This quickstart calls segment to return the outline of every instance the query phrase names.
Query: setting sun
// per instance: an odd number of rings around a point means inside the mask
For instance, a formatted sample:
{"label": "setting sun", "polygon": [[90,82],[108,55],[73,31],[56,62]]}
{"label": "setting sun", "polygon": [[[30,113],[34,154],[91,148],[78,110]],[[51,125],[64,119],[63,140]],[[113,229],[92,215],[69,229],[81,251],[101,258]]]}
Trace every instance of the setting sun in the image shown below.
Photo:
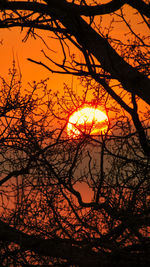
{"label": "setting sun", "polygon": [[98,108],[96,108],[89,106],[83,106],[83,107],[76,111],[70,116],[69,121],[67,127],[67,132],[69,136],[75,137],[85,133],[85,134],[96,135],[106,132],[108,124],[108,118],[106,114]]}

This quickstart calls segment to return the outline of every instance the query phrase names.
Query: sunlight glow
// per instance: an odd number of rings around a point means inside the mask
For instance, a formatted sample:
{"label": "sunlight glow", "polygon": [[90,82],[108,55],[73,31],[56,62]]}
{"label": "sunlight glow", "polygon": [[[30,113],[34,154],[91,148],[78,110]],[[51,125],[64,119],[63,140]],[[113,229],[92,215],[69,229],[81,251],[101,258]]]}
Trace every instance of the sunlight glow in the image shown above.
{"label": "sunlight glow", "polygon": [[83,134],[98,135],[102,133],[103,135],[106,131],[108,126],[108,118],[106,114],[98,108],[96,108],[89,106],[86,105],[81,108],[73,113],[70,117],[69,120],[67,127],[67,132],[69,136],[74,138]]}

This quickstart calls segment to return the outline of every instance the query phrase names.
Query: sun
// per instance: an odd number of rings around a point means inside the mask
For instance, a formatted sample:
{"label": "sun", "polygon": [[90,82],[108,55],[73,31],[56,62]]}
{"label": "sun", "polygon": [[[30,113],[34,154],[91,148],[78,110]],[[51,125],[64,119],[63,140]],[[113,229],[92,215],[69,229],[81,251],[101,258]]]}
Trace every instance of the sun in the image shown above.
{"label": "sun", "polygon": [[97,107],[96,108],[89,105],[84,105],[76,111],[70,116],[69,121],[67,127],[67,133],[69,136],[74,138],[79,136],[83,134],[95,135],[104,134],[106,131],[108,127],[108,118],[106,114]]}

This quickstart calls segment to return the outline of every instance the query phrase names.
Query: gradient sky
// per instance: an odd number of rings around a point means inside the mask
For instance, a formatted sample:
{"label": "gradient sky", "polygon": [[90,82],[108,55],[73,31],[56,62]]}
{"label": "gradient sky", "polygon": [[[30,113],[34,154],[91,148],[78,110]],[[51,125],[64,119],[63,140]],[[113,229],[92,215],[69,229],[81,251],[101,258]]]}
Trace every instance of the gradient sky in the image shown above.
{"label": "gradient sky", "polygon": [[[70,86],[72,82],[72,77],[68,75],[53,74],[41,66],[35,64],[27,60],[28,57],[33,59],[47,63],[46,59],[42,56],[41,49],[44,49],[51,57],[57,61],[61,58],[62,54],[60,50],[60,45],[54,39],[50,39],[51,33],[44,31],[39,32],[42,36],[49,46],[50,50],[47,49],[43,43],[39,38],[35,39],[30,37],[26,42],[21,41],[25,38],[26,28],[23,32],[18,28],[13,28],[9,29],[0,29],[0,40],[2,40],[2,44],[0,44],[0,54],[1,58],[0,63],[0,76],[4,77],[8,77],[8,70],[12,65],[13,57],[15,60],[18,68],[21,70],[23,84],[25,87],[27,83],[35,80],[38,81],[45,78],[49,77],[49,87],[55,91],[60,90],[58,91],[63,91],[63,83],[68,83]],[[146,33],[146,28],[144,28],[142,24],[138,24],[139,20],[138,21],[139,17],[135,14],[135,10],[131,8],[130,9],[126,6],[123,11],[127,11],[129,20],[130,20],[133,27],[138,27],[138,30],[141,34]],[[120,39],[125,38],[124,34],[126,30],[122,23],[116,23],[113,32],[113,36]],[[106,28],[106,20],[109,26],[109,18],[113,18],[109,16],[103,16],[104,22],[103,24]],[[76,84],[76,78],[73,78],[75,82]],[[55,50],[55,52],[52,51]]]}
{"label": "gradient sky", "polygon": [[[0,76],[7,78],[9,69],[12,65],[13,59],[15,59],[16,65],[19,70],[21,70],[22,76],[23,85],[25,85],[29,82],[36,80],[37,81],[44,79],[48,77],[50,78],[49,85],[52,89],[57,90],[61,90],[64,82],[71,81],[71,77],[67,75],[52,74],[51,72],[47,70],[43,67],[35,64],[27,60],[27,58],[31,58],[38,61],[48,62],[44,58],[41,52],[41,49],[44,49],[48,51],[41,40],[37,38],[36,40],[33,38],[29,38],[26,43],[22,41],[25,35],[25,30],[22,34],[19,29],[13,28],[11,29],[0,29],[0,39],[2,42],[0,45],[0,54],[1,58],[0,63]],[[56,47],[58,47],[58,43],[55,42],[46,37],[46,33],[42,32],[42,36],[47,40],[47,43],[50,43],[50,48],[56,50]],[[60,53],[57,53],[50,51],[50,53],[57,61],[60,57]],[[47,32],[47,36],[51,34]]]}

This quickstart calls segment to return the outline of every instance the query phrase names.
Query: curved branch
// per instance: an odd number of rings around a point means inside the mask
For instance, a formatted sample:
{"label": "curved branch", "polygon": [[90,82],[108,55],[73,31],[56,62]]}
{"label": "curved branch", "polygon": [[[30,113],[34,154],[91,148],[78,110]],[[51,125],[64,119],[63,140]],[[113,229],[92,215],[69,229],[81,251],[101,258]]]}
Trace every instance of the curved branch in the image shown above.
{"label": "curved branch", "polygon": [[0,221],[0,240],[3,241],[12,242],[17,244],[21,247],[19,248],[25,250],[30,250],[42,256],[47,256],[55,258],[60,258],[69,261],[74,264],[79,264],[79,263],[87,261],[87,258],[92,263],[94,259],[98,261],[103,258],[104,262],[108,259],[103,255],[96,255],[101,253],[91,252],[90,255],[87,255],[87,249],[85,248],[79,248],[79,247],[72,244],[72,240],[62,239],[58,238],[44,239],[37,235],[29,235],[8,225],[8,224],[2,221]]}
{"label": "curved branch", "polygon": [[70,12],[74,14],[76,14],[75,13],[79,15],[90,16],[103,15],[112,13],[118,10],[127,3],[129,5],[138,11],[142,14],[149,18],[150,18],[150,4],[146,4],[144,1],[140,0],[112,0],[108,3],[99,5],[90,6],[86,5],[86,6],[74,4],[75,3],[69,3],[65,0],[60,0],[62,1],[56,0],[45,0],[48,4],[50,6],[57,9]]}
{"label": "curved branch", "polygon": [[21,22],[17,21],[16,22],[12,20],[7,23],[7,27],[5,21],[3,22],[0,21],[0,28],[6,28],[21,27],[34,29],[34,28],[42,30],[45,30],[53,32],[58,33],[68,34],[69,32],[68,33],[67,29],[60,28],[56,27],[51,27],[50,25],[46,25],[38,23],[33,22],[35,21],[30,22],[32,21]]}
{"label": "curved branch", "polygon": [[99,61],[103,69],[108,72],[121,83],[125,90],[131,93],[134,93],[149,104],[150,104],[150,79],[143,74],[138,71],[124,60],[113,48],[109,43],[107,39],[104,38],[99,34],[84,20],[79,16],[72,17],[66,16],[68,17],[61,17],[60,19],[62,23],[75,37],[79,44],[83,47]]}
{"label": "curved branch", "polygon": [[16,177],[20,175],[27,174],[29,173],[29,166],[25,167],[27,168],[23,168],[20,170],[13,171],[11,172],[6,176],[2,179],[0,181],[0,186],[4,184],[6,182],[13,177]]}
{"label": "curved branch", "polygon": [[[146,248],[141,244],[137,244],[135,253],[134,253],[131,245],[127,246],[126,249],[129,253],[131,250],[131,254],[126,258],[126,253],[121,253],[122,249],[115,251],[111,253],[107,253],[103,254],[102,252],[96,252],[91,249],[91,244],[88,246],[80,246],[80,241],[73,244],[73,240],[64,239],[58,238],[44,239],[37,235],[29,235],[15,228],[10,226],[6,223],[0,220],[0,240],[4,242],[12,242],[19,245],[21,250],[31,250],[32,252],[37,253],[42,256],[46,256],[54,258],[58,258],[63,259],[68,262],[71,262],[71,264],[76,264],[80,266],[103,266],[101,267],[114,265],[116,262],[116,258],[111,256],[116,256],[115,254],[117,253],[117,265],[122,267],[129,266],[132,258],[132,265],[137,265],[138,260],[142,259],[142,265],[137,266],[145,266],[145,264],[149,262],[149,258],[145,257],[140,253],[136,253],[136,251],[142,251]],[[119,234],[124,228],[122,224],[120,226],[115,228],[115,234],[119,235]],[[98,240],[99,246],[101,245],[101,240]],[[135,223],[134,219],[131,224]]]}
{"label": "curved branch", "polygon": [[[50,0],[46,0],[46,1],[51,8],[55,8],[59,10],[75,14],[75,13],[80,15],[89,16],[103,15],[112,13],[120,9],[124,4],[128,4],[129,5],[140,12],[142,14],[149,18],[150,18],[150,4],[146,4],[144,1],[140,0],[113,0],[108,3],[99,5],[91,6],[84,6],[64,1],[66,0],[60,1],[53,0],[55,1]],[[3,1],[0,5],[1,7],[2,5],[2,9],[13,10],[17,9],[18,10],[28,10],[41,13],[48,14],[50,10],[49,9],[46,4],[39,3],[33,2],[17,1],[7,2]]]}
{"label": "curved branch", "polygon": [[[75,37],[78,43],[81,47],[85,47],[89,54],[92,54],[100,63],[102,68],[109,73],[116,79],[120,82],[126,91],[133,93],[137,95],[149,104],[150,104],[150,79],[143,74],[139,72],[133,67],[126,62],[111,46],[108,41],[99,34],[81,17],[76,13],[68,13],[68,4],[65,0],[61,1],[47,0],[48,5],[31,2],[10,2],[6,3],[7,9],[15,10],[16,9],[30,10],[41,13],[48,14],[55,20],[59,20],[65,28],[71,34]],[[137,1],[142,5],[143,1],[139,0]],[[57,5],[59,1],[62,5]],[[122,1],[127,4],[127,1]],[[117,2],[115,0],[111,2]]]}

